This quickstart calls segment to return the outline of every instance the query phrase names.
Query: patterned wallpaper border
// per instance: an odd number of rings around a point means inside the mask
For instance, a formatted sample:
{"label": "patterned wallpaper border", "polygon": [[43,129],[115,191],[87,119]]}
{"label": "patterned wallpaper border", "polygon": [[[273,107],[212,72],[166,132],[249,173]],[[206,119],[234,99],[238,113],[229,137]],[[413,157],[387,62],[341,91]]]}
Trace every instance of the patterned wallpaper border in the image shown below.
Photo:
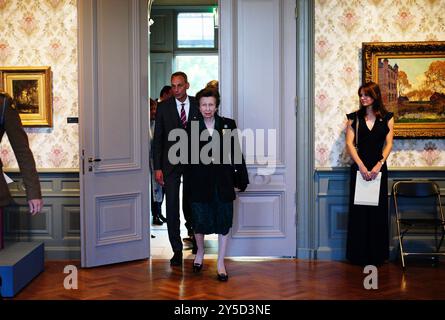
{"label": "patterned wallpaper border", "polygon": [[[315,13],[315,123],[315,167],[341,167],[347,165],[348,157],[344,152],[344,132],[346,120],[345,114],[355,110],[358,104],[356,91],[361,82],[361,60],[360,51],[362,42],[381,41],[445,41],[445,0],[316,0]],[[66,123],[66,118],[78,116],[77,49],[77,15],[76,0],[36,0],[32,1],[0,0],[0,19],[11,22],[0,24],[0,66],[51,66],[53,73],[53,98],[54,128],[26,128],[38,168],[49,169],[77,169],[79,164],[78,146],[79,142],[78,125]],[[431,139],[421,140],[395,140],[393,151],[388,161],[390,167],[445,167],[445,139]],[[0,147],[0,154],[5,168],[17,168],[16,160],[5,138]]]}
{"label": "patterned wallpaper border", "polygon": [[[7,0],[0,0],[0,19],[4,22],[0,24],[0,66],[51,66],[53,82],[53,128],[26,128],[30,143],[38,168],[65,169],[77,169],[79,165],[79,141],[78,124],[67,124],[67,117],[78,117],[78,81],[77,40],[77,0],[35,0],[29,1]],[[15,158],[6,136],[0,147],[0,156],[5,168],[18,168]]]}
{"label": "patterned wallpaper border", "polygon": [[[357,90],[361,83],[361,42],[435,41],[445,41],[445,0],[316,0],[315,13],[315,98],[315,167],[346,167],[349,159],[344,147],[346,119],[345,114],[356,110],[358,106]],[[396,139],[388,163],[390,167],[445,167],[445,139]]]}

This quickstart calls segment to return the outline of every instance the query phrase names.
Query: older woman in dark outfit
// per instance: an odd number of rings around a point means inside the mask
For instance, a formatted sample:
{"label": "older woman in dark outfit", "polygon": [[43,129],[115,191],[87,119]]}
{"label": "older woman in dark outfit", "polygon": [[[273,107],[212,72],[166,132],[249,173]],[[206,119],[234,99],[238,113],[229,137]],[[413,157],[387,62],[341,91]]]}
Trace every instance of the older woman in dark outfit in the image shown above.
{"label": "older woman in dark outfit", "polygon": [[[358,91],[360,102],[360,110],[347,115],[348,121],[346,137],[346,146],[354,162],[351,168],[349,214],[346,258],[352,263],[359,265],[379,265],[389,258],[389,233],[388,210],[388,181],[386,161],[391,151],[393,144],[393,128],[394,124],[393,113],[387,111],[383,104],[380,88],[376,83],[370,82],[361,86]],[[354,205],[354,197],[357,172],[358,170],[365,181],[374,180],[380,172],[382,172],[378,206]],[[358,152],[355,147],[355,134],[358,124]]]}
{"label": "older woman in dark outfit", "polygon": [[[193,143],[199,143],[199,163],[193,163],[193,159],[189,165],[190,179],[190,195],[192,206],[193,228],[198,249],[193,264],[193,272],[199,272],[203,266],[204,248],[204,234],[218,234],[218,251],[217,272],[218,280],[227,282],[228,274],[224,264],[224,260],[229,230],[232,226],[233,214],[233,202],[236,198],[234,170],[237,170],[238,178],[236,183],[240,191],[244,191],[249,183],[246,166],[241,153],[237,135],[232,133],[236,132],[236,125],[234,120],[218,116],[217,111],[220,100],[218,91],[213,88],[205,88],[198,93],[196,98],[199,103],[200,116],[190,126],[192,133],[194,125],[199,127],[199,133],[210,138],[205,141],[192,141],[191,154],[193,151]],[[191,136],[191,140],[200,138]],[[230,141],[226,145],[224,141]]]}
{"label": "older woman in dark outfit", "polygon": [[[41,193],[39,180],[35,165],[35,162],[32,153],[29,148],[28,140],[27,136],[22,127],[21,121],[18,113],[14,106],[10,97],[4,93],[0,93],[0,142],[5,132],[7,135],[19,165],[26,189],[26,193],[30,212],[33,215],[37,213],[42,209],[43,203],[41,197]],[[3,248],[3,207],[9,204],[11,200],[11,196],[2,171],[0,177],[0,249]],[[2,164],[0,160],[0,169],[2,169]]]}

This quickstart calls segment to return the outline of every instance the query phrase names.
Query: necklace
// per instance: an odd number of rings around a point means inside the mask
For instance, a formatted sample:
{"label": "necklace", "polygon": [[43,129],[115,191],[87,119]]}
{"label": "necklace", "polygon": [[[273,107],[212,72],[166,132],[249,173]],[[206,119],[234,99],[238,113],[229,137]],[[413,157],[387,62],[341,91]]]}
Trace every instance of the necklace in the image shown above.
{"label": "necklace", "polygon": [[215,122],[215,118],[213,118],[209,120],[204,120],[205,124],[208,129],[210,128],[213,129],[214,127]]}

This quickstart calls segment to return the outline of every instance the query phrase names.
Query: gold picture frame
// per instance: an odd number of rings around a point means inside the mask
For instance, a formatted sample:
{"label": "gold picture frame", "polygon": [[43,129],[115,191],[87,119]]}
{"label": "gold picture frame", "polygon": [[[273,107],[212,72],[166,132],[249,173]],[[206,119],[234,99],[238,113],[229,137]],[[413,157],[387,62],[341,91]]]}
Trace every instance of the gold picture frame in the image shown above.
{"label": "gold picture frame", "polygon": [[44,67],[0,67],[1,90],[7,92],[14,100],[15,106],[19,113],[23,126],[28,127],[52,127],[53,123],[52,114],[52,91],[51,68],[46,66]]}
{"label": "gold picture frame", "polygon": [[445,42],[441,41],[431,42],[382,42],[362,43],[362,64],[363,70],[362,77],[363,83],[371,81],[378,83],[382,92],[383,101],[388,110],[394,113],[394,137],[399,138],[445,138],[445,78],[439,79],[445,76]]}

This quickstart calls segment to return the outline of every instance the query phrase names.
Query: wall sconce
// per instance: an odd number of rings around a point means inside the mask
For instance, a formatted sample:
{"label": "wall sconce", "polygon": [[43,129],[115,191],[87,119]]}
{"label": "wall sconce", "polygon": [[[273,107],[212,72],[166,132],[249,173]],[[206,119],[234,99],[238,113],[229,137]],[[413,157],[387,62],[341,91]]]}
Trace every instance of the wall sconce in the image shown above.
{"label": "wall sconce", "polygon": [[215,28],[219,28],[219,14],[218,7],[214,7],[216,8],[213,8],[213,14],[214,22],[214,26]]}
{"label": "wall sconce", "polygon": [[154,24],[154,20],[150,18],[148,24],[149,30],[149,34],[151,34],[151,30],[150,30],[152,25]]}
{"label": "wall sconce", "polygon": [[154,23],[153,19],[151,19],[151,11],[152,5],[154,0],[148,0],[148,29],[149,29],[148,33],[151,34],[150,27],[151,29],[151,27]]}

